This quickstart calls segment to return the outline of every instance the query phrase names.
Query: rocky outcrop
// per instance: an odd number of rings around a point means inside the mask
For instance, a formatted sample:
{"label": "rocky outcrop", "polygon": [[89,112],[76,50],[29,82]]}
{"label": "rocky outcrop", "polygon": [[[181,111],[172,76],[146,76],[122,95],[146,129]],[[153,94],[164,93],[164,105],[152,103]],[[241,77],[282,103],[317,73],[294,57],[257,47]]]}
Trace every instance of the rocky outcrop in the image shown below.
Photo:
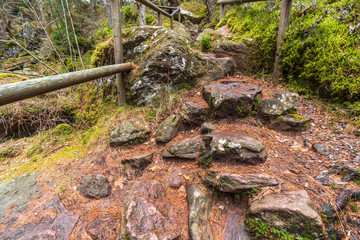
{"label": "rocky outcrop", "polygon": [[172,159],[193,160],[197,159],[199,155],[199,150],[200,142],[201,140],[199,136],[196,137],[182,140],[171,145],[164,154],[163,157],[165,158]]}
{"label": "rocky outcrop", "polygon": [[279,229],[283,229],[290,233],[297,234],[297,235],[311,239],[317,239],[323,237],[323,225],[319,216],[315,210],[306,191],[303,190],[299,191],[291,191],[278,194],[272,194],[265,196],[259,200],[253,201],[250,207],[249,212],[251,216],[259,218],[270,226]]}
{"label": "rocky outcrop", "polygon": [[[141,104],[158,101],[160,95],[164,89],[176,89],[186,87],[193,86],[197,83],[216,80],[222,78],[227,74],[217,58],[211,55],[201,53],[191,49],[189,45],[192,39],[188,30],[182,24],[177,23],[174,30],[168,28],[153,26],[143,26],[133,28],[124,32],[124,40],[123,44],[125,61],[132,61],[137,65],[137,69],[133,73],[130,80],[128,81],[129,93],[134,103]],[[113,39],[99,44],[92,58],[92,64],[96,66],[101,66],[114,63],[114,60],[107,56],[113,56]],[[223,61],[226,70],[230,66],[228,60]]]}
{"label": "rocky outcrop", "polygon": [[201,185],[193,184],[189,184],[187,187],[187,197],[189,212],[189,229],[190,239],[195,240],[204,240],[202,239],[212,240],[214,239],[211,231],[210,218],[210,212],[212,204],[212,200],[207,192]]}
{"label": "rocky outcrop", "polygon": [[239,163],[248,164],[257,164],[265,162],[267,155],[267,153],[264,147],[260,141],[252,137],[236,132],[222,132],[218,133],[214,133],[203,135],[204,146],[201,150],[200,163],[205,164],[212,160],[223,161],[235,161]]}
{"label": "rocky outcrop", "polygon": [[180,119],[178,116],[174,115],[172,115],[165,119],[160,125],[157,131],[156,141],[159,143],[166,143],[170,141],[177,135],[178,129],[180,125]]}
{"label": "rocky outcrop", "polygon": [[121,229],[122,235],[126,235],[130,239],[162,239],[171,240],[179,238],[179,228],[176,221],[177,215],[173,206],[166,197],[166,191],[163,184],[154,180],[147,181],[138,181],[134,183],[124,202],[122,212],[122,220]]}
{"label": "rocky outcrop", "polygon": [[89,198],[93,198],[98,199],[106,197],[111,194],[111,187],[108,180],[105,176],[101,175],[97,174],[99,175],[93,175],[84,177],[77,186],[77,189],[82,196]]}
{"label": "rocky outcrop", "polygon": [[274,98],[261,100],[260,109],[260,113],[267,116],[277,116],[284,115],[289,113],[296,112],[297,108],[298,99],[299,95],[296,93],[289,93],[284,92],[280,93],[277,93]]}
{"label": "rocky outcrop", "polygon": [[245,191],[250,190],[254,188],[259,188],[267,186],[274,186],[279,185],[280,181],[268,175],[264,174],[243,174],[227,173],[223,173],[219,171],[211,171],[206,173],[205,177],[203,178],[203,182],[208,185],[212,186],[220,191],[225,192],[236,193]]}
{"label": "rocky outcrop", "polygon": [[139,169],[143,169],[147,167],[148,165],[152,163],[153,159],[153,153],[149,154],[148,154],[132,157],[123,159],[121,162],[124,165],[128,165],[132,167],[133,168]]}
{"label": "rocky outcrop", "polygon": [[144,119],[140,116],[135,117],[123,122],[119,125],[113,128],[111,132],[110,139],[110,146],[119,146],[119,145],[135,143],[140,142],[147,138],[147,136],[150,132],[149,128],[147,124]]}
{"label": "rocky outcrop", "polygon": [[239,82],[227,81],[223,81],[223,82],[210,85],[203,87],[203,97],[208,103],[213,113],[216,117],[222,117],[233,116],[242,117],[250,115],[255,105],[256,107],[258,101],[258,97],[261,93],[262,89],[258,87],[254,87],[244,86]]}

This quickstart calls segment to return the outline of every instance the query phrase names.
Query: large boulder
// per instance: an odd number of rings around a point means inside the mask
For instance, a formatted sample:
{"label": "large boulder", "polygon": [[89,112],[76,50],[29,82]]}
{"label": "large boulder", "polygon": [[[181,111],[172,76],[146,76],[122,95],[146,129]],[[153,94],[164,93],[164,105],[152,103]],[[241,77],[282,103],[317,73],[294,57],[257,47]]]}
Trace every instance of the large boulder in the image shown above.
{"label": "large boulder", "polygon": [[283,92],[281,93],[277,93],[274,98],[261,100],[260,108],[260,112],[265,115],[272,116],[277,116],[287,114],[292,112],[296,112],[297,108],[298,99],[299,95],[296,93],[291,93]]}
{"label": "large boulder", "polygon": [[147,136],[150,132],[149,128],[145,120],[141,116],[137,116],[135,117],[123,122],[119,125],[114,127],[111,132],[110,139],[110,146],[117,146],[130,143],[134,143],[143,141]]}
{"label": "large boulder", "polygon": [[130,239],[165,239],[167,240],[178,239],[179,235],[179,226],[176,221],[177,217],[175,209],[166,196],[166,190],[164,184],[154,180],[150,180],[146,181],[138,181],[134,183],[124,202],[122,212],[122,220],[121,229],[122,235],[126,235]]}
{"label": "large boulder", "polygon": [[189,227],[190,239],[195,240],[202,240],[204,239],[209,240],[213,240],[214,238],[212,234],[210,222],[210,212],[212,205],[212,201],[208,192],[201,185],[193,184],[189,184],[187,187],[187,195],[189,214]]}
{"label": "large boulder", "polygon": [[244,86],[240,82],[230,81],[224,81],[219,83],[208,85],[203,88],[203,97],[208,103],[213,113],[216,117],[220,117],[235,116],[242,117],[250,115],[256,106],[259,100],[258,97],[261,93],[262,89],[258,87]]}
{"label": "large boulder", "polygon": [[266,174],[242,174],[228,173],[224,173],[217,171],[211,171],[206,173],[205,177],[203,178],[203,182],[208,185],[210,185],[214,187],[220,191],[225,192],[236,193],[245,191],[250,190],[254,188],[259,188],[267,186],[275,186],[281,183],[277,179],[270,176]]}
{"label": "large boulder", "polygon": [[252,202],[249,210],[250,216],[259,218],[270,226],[278,229],[285,230],[290,233],[296,234],[309,239],[317,239],[322,237],[324,233],[321,219],[315,209],[306,191],[303,190],[299,191],[291,191],[278,194],[272,194],[265,196],[258,200]]}
{"label": "large boulder", "polygon": [[201,156],[199,160],[201,164],[212,164],[208,161],[214,160],[221,161],[235,161],[239,163],[246,164],[257,164],[265,162],[267,155],[265,148],[262,143],[258,140],[252,137],[236,132],[221,132],[217,133],[211,133],[203,136],[203,142],[204,144],[201,150]]}
{"label": "large boulder", "polygon": [[180,119],[179,117],[175,115],[171,115],[162,122],[159,127],[157,131],[156,141],[159,143],[166,143],[170,141],[177,135],[178,129],[180,125]]}
{"label": "large boulder", "polygon": [[[182,24],[177,23],[174,30],[168,28],[153,26],[143,26],[130,29],[123,32],[124,61],[131,61],[137,65],[137,69],[133,70],[127,85],[129,89],[130,98],[137,104],[141,104],[159,101],[162,92],[166,89],[175,89],[193,86],[198,82],[211,81],[223,78],[226,74],[220,65],[216,57],[198,52],[191,49],[189,44],[192,40],[189,32]],[[98,45],[92,58],[92,64],[95,66],[101,66],[115,63],[113,59],[108,57],[113,55],[113,40],[111,39]]]}
{"label": "large boulder", "polygon": [[175,143],[170,146],[169,147],[166,151],[163,156],[165,158],[173,158],[185,160],[196,160],[199,155],[199,148],[201,139],[198,135],[197,137],[185,139]]}

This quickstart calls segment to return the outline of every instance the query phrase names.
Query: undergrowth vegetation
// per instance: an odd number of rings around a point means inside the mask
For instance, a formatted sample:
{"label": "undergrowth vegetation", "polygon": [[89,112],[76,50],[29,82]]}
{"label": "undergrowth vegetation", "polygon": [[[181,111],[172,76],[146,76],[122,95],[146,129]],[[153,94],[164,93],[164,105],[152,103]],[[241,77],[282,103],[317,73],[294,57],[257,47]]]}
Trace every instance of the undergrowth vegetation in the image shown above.
{"label": "undergrowth vegetation", "polygon": [[[321,0],[319,1],[294,1],[291,17],[290,24],[285,37],[281,54],[282,58],[281,64],[283,72],[283,81],[301,93],[307,93],[314,92],[326,98],[351,104],[355,107],[359,105],[360,89],[360,27],[359,23],[360,15],[360,2],[348,0]],[[256,40],[249,42],[254,52],[254,56],[257,60],[257,66],[256,71],[271,74],[273,67],[281,1],[271,1],[237,6],[232,6],[225,17],[216,27],[228,25],[235,37],[241,36],[240,40],[246,41],[250,39]]]}

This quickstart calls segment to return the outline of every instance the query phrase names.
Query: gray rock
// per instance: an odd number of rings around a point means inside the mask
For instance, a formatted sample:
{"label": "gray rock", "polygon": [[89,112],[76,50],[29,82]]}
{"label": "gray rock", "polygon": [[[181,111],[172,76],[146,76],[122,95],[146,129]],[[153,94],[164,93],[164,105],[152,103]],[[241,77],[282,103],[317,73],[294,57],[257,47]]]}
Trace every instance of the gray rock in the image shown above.
{"label": "gray rock", "polygon": [[89,198],[93,198],[98,199],[106,197],[111,194],[111,187],[107,178],[102,175],[91,175],[83,178],[77,186],[77,189],[82,196]]}
{"label": "gray rock", "polygon": [[175,189],[179,188],[182,184],[184,181],[184,172],[181,168],[175,167],[171,167],[167,176],[167,185],[172,188]]}
{"label": "gray rock", "polygon": [[205,189],[199,185],[193,184],[189,184],[187,187],[187,197],[189,213],[189,227],[190,239],[195,240],[201,240],[205,239],[209,240],[213,240],[214,238],[212,234],[210,222],[210,212],[212,205],[212,201],[209,195]]}
{"label": "gray rock", "polygon": [[174,115],[172,115],[165,119],[160,125],[157,131],[156,141],[159,143],[166,143],[170,141],[177,135],[178,129],[180,125],[180,119],[178,116]]}
{"label": "gray rock", "polygon": [[286,114],[293,112],[296,112],[299,95],[296,93],[289,93],[283,92],[281,93],[277,93],[273,99],[267,99],[261,100],[261,103],[260,112],[265,115],[272,116],[278,116]]}
{"label": "gray rock", "polygon": [[124,159],[120,162],[125,165],[127,164],[134,168],[140,169],[144,169],[145,168],[150,164],[152,163],[153,159],[153,153],[149,154],[147,154],[133,157]]}
{"label": "gray rock", "polygon": [[302,131],[307,130],[311,127],[310,126],[308,123],[312,120],[310,119],[305,119],[307,118],[302,119],[296,118],[290,115],[284,115],[286,116],[281,116],[271,121],[270,128],[282,131]]}
{"label": "gray rock", "polygon": [[[6,240],[21,239],[25,240],[36,239],[56,239],[63,240],[67,239],[73,230],[79,218],[76,214],[66,209],[58,197],[54,195],[49,202],[49,192],[44,193],[39,190],[44,186],[36,181],[40,173],[31,173],[13,179],[0,184],[0,235],[2,240]],[[30,204],[37,207],[35,209],[29,208]]]}
{"label": "gray rock", "polygon": [[214,187],[220,191],[225,192],[236,193],[245,191],[250,190],[254,188],[259,188],[267,186],[275,186],[280,183],[277,179],[265,174],[244,174],[222,173],[219,171],[211,171],[207,172],[203,180],[205,184],[210,185]]}
{"label": "gray rock", "polygon": [[208,122],[206,122],[202,124],[200,130],[201,134],[207,134],[216,130],[217,129],[216,126]]}
{"label": "gray rock", "polygon": [[168,240],[177,239],[179,236],[179,226],[177,222],[177,214],[175,209],[166,196],[166,190],[163,184],[154,180],[150,180],[146,181],[138,181],[134,183],[125,199],[122,210],[122,218],[121,231],[122,235],[126,235],[130,239],[164,239]]}
{"label": "gray rock", "polygon": [[267,153],[264,147],[260,141],[252,137],[236,132],[222,132],[220,133],[211,133],[203,136],[204,147],[201,149],[200,164],[207,164],[210,160],[226,161],[231,160],[236,161],[240,163],[253,164],[257,164],[265,162],[267,155]]}
{"label": "gray rock", "polygon": [[210,107],[216,117],[220,117],[235,116],[242,117],[250,115],[254,107],[258,101],[258,97],[261,93],[262,89],[258,87],[254,87],[244,86],[238,82],[224,81],[223,82],[210,85],[203,88],[203,97],[208,103]]}
{"label": "gray rock", "polygon": [[267,223],[269,226],[285,230],[290,233],[296,234],[311,239],[321,238],[324,233],[321,219],[315,210],[313,205],[306,191],[302,190],[300,191],[291,191],[278,194],[272,194],[265,196],[259,200],[254,201],[251,203],[249,211],[251,216],[259,218]]}
{"label": "gray rock", "polygon": [[242,72],[243,73],[250,73],[253,71],[253,67],[251,63],[251,52],[246,44],[242,42],[238,43],[222,38],[216,41],[215,40],[215,44],[214,53],[215,53],[217,57],[230,57],[235,60],[236,68],[238,70]]}
{"label": "gray rock", "polygon": [[235,69],[235,64],[233,60],[231,58],[227,57],[222,57],[224,58],[217,58],[220,63],[225,75],[232,75],[234,73]]}
{"label": "gray rock", "polygon": [[136,142],[140,142],[144,140],[150,132],[149,128],[145,120],[140,116],[135,117],[123,122],[119,125],[113,128],[111,132],[110,141],[110,146],[115,146]]}
{"label": "gray rock", "polygon": [[329,147],[327,143],[321,142],[320,143],[316,143],[312,145],[312,149],[316,152],[320,154],[325,156],[329,155],[328,150],[329,152]]}
{"label": "gray rock", "polygon": [[203,104],[198,102],[185,102],[181,107],[181,113],[182,119],[185,124],[190,124],[190,125],[194,124],[198,124],[202,122],[207,118],[208,106],[205,105],[206,103]]}
{"label": "gray rock", "polygon": [[200,137],[198,136],[196,137],[182,140],[171,145],[163,155],[164,158],[172,158],[188,160],[193,160],[197,159],[199,155]]}
{"label": "gray rock", "polygon": [[196,42],[200,43],[202,38],[205,36],[207,36],[216,35],[216,31],[210,28],[207,28],[205,29],[199,34],[195,40]]}

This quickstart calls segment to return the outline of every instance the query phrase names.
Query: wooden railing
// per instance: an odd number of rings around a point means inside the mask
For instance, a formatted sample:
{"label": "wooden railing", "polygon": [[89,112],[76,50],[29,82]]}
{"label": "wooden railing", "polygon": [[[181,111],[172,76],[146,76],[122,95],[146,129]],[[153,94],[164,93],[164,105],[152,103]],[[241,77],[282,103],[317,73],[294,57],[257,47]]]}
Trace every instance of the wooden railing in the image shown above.
{"label": "wooden railing", "polygon": [[91,69],[68,73],[50,76],[13,83],[0,85],[0,106],[4,105],[29,98],[40,95],[57,90],[93,80],[118,73],[129,71],[133,69],[132,63],[125,63],[121,64],[118,64],[100,67]]}

